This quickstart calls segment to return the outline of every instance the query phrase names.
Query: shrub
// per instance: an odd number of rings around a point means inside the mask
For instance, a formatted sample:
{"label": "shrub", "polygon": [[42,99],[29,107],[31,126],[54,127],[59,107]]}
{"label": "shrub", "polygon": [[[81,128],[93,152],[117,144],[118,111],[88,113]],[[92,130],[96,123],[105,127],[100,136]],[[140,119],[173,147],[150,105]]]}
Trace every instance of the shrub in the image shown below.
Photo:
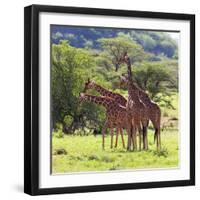
{"label": "shrub", "polygon": [[55,149],[53,154],[56,155],[67,155],[67,151],[65,149],[61,148],[57,149]]}
{"label": "shrub", "polygon": [[55,127],[55,131],[62,130],[63,128],[63,127],[62,123],[56,123]]}
{"label": "shrub", "polygon": [[88,158],[88,160],[99,160],[98,156],[94,155],[90,155]]}
{"label": "shrub", "polygon": [[60,130],[59,130],[53,133],[53,135],[54,137],[59,138],[63,138],[64,137],[64,133]]}
{"label": "shrub", "polygon": [[168,152],[167,148],[163,147],[161,150],[155,151],[154,150],[154,155],[159,157],[164,156],[162,157],[167,157],[169,153]]}
{"label": "shrub", "polygon": [[102,161],[108,163],[109,162],[113,162],[115,160],[112,158],[107,156],[103,156],[102,159]]}

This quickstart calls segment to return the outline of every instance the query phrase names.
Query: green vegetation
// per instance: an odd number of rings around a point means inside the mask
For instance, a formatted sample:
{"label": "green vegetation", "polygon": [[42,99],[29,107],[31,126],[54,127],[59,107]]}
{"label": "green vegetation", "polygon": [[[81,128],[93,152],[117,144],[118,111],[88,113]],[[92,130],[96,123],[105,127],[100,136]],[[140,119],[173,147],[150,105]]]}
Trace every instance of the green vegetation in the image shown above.
{"label": "green vegetation", "polygon": [[121,54],[126,51],[128,52],[133,64],[133,77],[137,84],[149,94],[151,98],[162,106],[169,107],[171,103],[170,100],[172,94],[177,93],[178,89],[178,71],[177,60],[165,58],[161,61],[150,61],[152,54],[145,52],[142,46],[128,36],[121,35],[115,38],[104,38],[97,40],[101,46],[101,50],[96,55],[95,50],[72,47],[66,39],[57,44],[52,44],[52,64],[51,77],[52,99],[51,103],[52,115],[52,128],[56,130],[59,126],[66,134],[73,134],[81,130],[85,135],[89,132],[84,130],[89,129],[91,133],[94,132],[100,133],[105,119],[105,109],[90,103],[85,103],[80,106],[78,99],[79,93],[83,91],[85,81],[89,78],[96,81],[99,84],[108,89],[126,96],[127,94],[127,88],[119,88],[119,77],[122,73],[126,73],[127,69],[125,65],[120,65],[119,69],[115,73],[116,64]]}
{"label": "green vegetation", "polygon": [[[100,135],[96,136],[96,137],[92,135],[88,136],[69,136],[65,135],[64,138],[58,138],[53,136],[53,159],[52,172],[55,173],[78,172],[91,171],[114,170],[134,169],[151,168],[163,168],[178,167],[178,137],[177,130],[162,132],[162,150],[157,151],[154,143],[153,142],[153,132],[149,130],[149,150],[147,151],[128,152],[122,148],[121,141],[119,137],[119,143],[117,149],[110,149],[110,138],[109,134],[105,139],[106,143],[106,148],[104,151],[101,149],[102,139]],[[128,138],[125,138],[126,143]]]}
{"label": "green vegetation", "polygon": [[135,30],[127,29],[123,29],[117,28],[119,29],[101,28],[67,27],[57,26],[55,25],[51,27],[52,35],[52,42],[58,44],[62,40],[68,40],[73,47],[80,48],[86,48],[101,49],[97,39],[106,38],[114,38],[118,36],[122,36],[128,38],[130,38],[140,44],[145,51],[149,52],[154,54],[153,60],[160,60],[162,56],[166,56],[170,58],[177,58],[177,44],[167,33],[161,32],[149,31]]}
{"label": "green vegetation", "polygon": [[[178,129],[178,68],[177,43],[167,33],[157,32],[122,29],[86,28],[55,26],[51,26],[52,49],[51,56],[51,111],[52,121],[51,125],[52,133],[52,167],[53,173],[58,173],[82,171],[95,171],[125,169],[153,168],[178,167],[178,138],[179,134]],[[157,152],[153,140],[153,132],[152,125],[149,126],[149,151],[128,152],[122,148],[121,142],[116,149],[110,149],[110,138],[107,132],[106,143],[106,150],[102,152],[101,143],[101,132],[105,119],[105,109],[92,103],[85,102],[80,104],[79,99],[79,95],[83,90],[87,79],[89,78],[95,81],[102,86],[110,90],[121,94],[126,98],[128,93],[126,88],[120,88],[119,80],[119,76],[127,72],[127,66],[123,64],[118,65],[119,59],[124,52],[128,52],[132,64],[133,80],[144,90],[148,93],[152,100],[156,102],[160,107],[162,112],[162,120],[161,125],[162,133],[162,149]],[[92,90],[87,92],[96,95],[100,95]]]}

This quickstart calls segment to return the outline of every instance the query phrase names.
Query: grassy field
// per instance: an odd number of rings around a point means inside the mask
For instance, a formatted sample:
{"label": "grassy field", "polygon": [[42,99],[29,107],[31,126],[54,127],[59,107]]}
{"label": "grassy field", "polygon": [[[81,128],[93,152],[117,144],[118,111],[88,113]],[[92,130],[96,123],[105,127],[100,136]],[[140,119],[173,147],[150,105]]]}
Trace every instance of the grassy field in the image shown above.
{"label": "grassy field", "polygon": [[[150,129],[148,132],[149,144],[149,151],[142,151],[128,152],[122,148],[121,139],[119,136],[119,143],[117,148],[110,149],[110,138],[108,134],[105,139],[105,143],[106,147],[104,152],[101,147],[102,141],[101,135],[95,136],[92,135],[88,136],[65,136],[60,138],[53,136],[52,141],[52,173],[82,172],[89,171],[104,171],[115,170],[132,169],[155,168],[163,168],[178,167],[178,159],[179,161],[178,152],[178,130],[166,130],[162,132],[162,150],[156,152],[156,147],[153,141],[153,133]],[[127,136],[124,140],[127,142]]]}

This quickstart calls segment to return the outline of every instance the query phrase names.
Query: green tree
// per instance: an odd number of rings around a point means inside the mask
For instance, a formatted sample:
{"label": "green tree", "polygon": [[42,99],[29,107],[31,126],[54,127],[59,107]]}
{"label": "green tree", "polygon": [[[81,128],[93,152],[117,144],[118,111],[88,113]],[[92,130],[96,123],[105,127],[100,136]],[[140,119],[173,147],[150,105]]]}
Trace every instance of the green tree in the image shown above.
{"label": "green tree", "polygon": [[175,81],[175,78],[173,74],[172,76],[172,72],[171,70],[168,66],[167,67],[165,62],[142,62],[135,66],[133,72],[134,79],[141,88],[149,92],[150,96],[153,98],[159,93],[167,94],[169,93],[171,89],[173,89],[177,90],[178,85]]}
{"label": "green tree", "polygon": [[71,47],[67,41],[63,40],[58,45],[54,44],[52,46],[52,58],[51,81],[51,87],[52,97],[51,101],[52,117],[54,127],[57,122],[62,123],[64,128],[72,129],[77,125],[79,120],[80,120],[81,114],[78,103],[78,99],[79,93],[83,90],[84,82],[87,78],[92,68],[94,63],[92,58],[86,50],[82,49],[78,49]]}
{"label": "green tree", "polygon": [[150,55],[146,53],[143,49],[141,45],[138,44],[128,36],[120,35],[120,36],[113,38],[103,38],[98,40],[98,41],[101,45],[102,49],[107,53],[107,57],[115,67],[122,55],[126,52],[128,52],[130,58],[132,63],[133,63],[144,60],[149,58]]}

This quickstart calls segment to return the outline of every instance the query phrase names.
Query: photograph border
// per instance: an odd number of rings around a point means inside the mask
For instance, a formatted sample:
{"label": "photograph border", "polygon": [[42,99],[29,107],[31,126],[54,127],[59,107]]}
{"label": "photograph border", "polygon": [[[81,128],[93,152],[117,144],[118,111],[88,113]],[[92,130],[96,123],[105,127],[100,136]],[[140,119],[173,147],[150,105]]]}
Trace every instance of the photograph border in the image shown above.
{"label": "photograph border", "polygon": [[[74,7],[51,6],[41,5],[32,5],[24,8],[24,14],[24,192],[31,195],[53,194],[66,193],[88,192],[103,191],[117,190],[150,188],[167,187],[178,186],[195,185],[195,15],[187,14],[164,13],[158,12],[134,11],[90,8]],[[39,106],[39,39],[39,15],[41,12],[62,13],[85,14],[95,15],[116,16],[150,18],[159,19],[182,20],[186,20],[190,22],[190,180],[166,181],[155,182],[114,184],[85,186],[67,187],[45,188],[40,188],[39,185]]]}

